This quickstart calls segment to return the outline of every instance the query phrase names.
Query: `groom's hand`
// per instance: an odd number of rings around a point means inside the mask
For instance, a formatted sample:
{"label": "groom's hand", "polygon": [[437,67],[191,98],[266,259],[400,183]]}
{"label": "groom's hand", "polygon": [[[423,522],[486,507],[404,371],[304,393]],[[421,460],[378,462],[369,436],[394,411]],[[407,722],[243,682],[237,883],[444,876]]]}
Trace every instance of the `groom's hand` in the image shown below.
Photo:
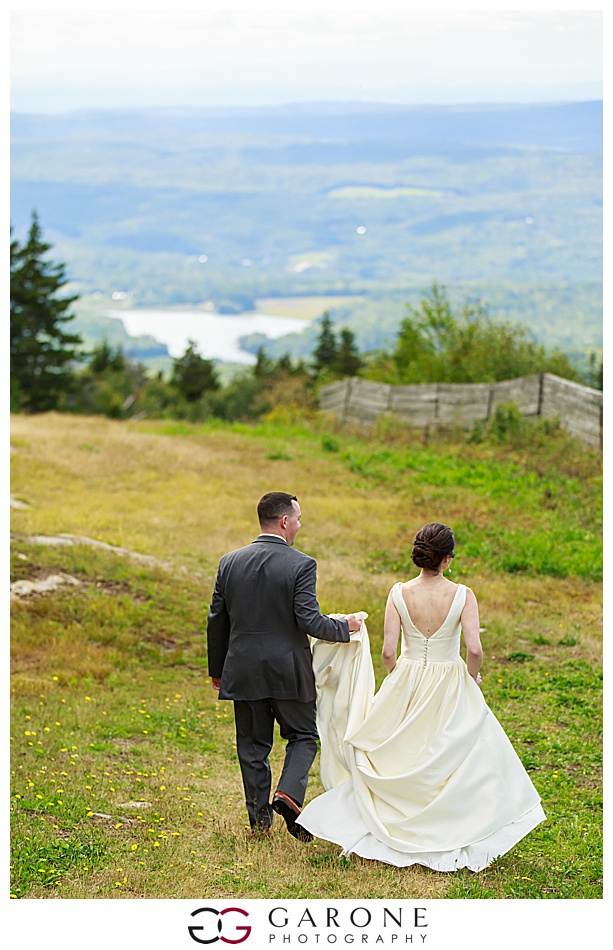
{"label": "groom's hand", "polygon": [[359,631],[361,626],[361,621],[356,618],[355,615],[350,615],[345,619],[347,619],[350,633]]}
{"label": "groom's hand", "polygon": [[211,684],[214,690],[219,691],[221,682],[221,678],[217,678],[213,677],[211,679]]}

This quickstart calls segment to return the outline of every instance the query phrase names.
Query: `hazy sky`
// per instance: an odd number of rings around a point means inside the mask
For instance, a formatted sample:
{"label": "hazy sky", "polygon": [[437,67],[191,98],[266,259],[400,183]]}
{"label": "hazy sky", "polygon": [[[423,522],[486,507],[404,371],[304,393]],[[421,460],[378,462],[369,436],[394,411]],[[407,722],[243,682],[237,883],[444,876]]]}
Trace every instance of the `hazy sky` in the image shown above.
{"label": "hazy sky", "polygon": [[498,10],[494,5],[480,10],[437,9],[426,12],[409,9],[406,3],[377,13],[353,3],[344,9],[338,3],[321,10],[285,3],[283,11],[260,10],[254,5],[225,3],[222,11],[206,4],[174,11],[131,3],[128,11],[114,9],[11,10],[11,104],[16,111],[51,111],[87,107],[193,104],[217,106],[271,104],[313,100],[371,100],[395,102],[522,101],[600,97],[602,74],[602,12],[597,10]]}

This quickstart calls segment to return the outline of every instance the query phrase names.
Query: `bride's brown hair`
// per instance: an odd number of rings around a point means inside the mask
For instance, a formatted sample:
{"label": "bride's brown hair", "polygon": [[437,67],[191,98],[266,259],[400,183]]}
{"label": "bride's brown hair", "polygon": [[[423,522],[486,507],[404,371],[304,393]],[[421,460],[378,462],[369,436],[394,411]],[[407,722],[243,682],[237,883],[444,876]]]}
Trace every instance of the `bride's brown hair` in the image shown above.
{"label": "bride's brown hair", "polygon": [[435,522],[429,523],[422,527],[415,537],[411,557],[417,567],[435,570],[446,556],[454,553],[455,541],[453,531],[444,524]]}

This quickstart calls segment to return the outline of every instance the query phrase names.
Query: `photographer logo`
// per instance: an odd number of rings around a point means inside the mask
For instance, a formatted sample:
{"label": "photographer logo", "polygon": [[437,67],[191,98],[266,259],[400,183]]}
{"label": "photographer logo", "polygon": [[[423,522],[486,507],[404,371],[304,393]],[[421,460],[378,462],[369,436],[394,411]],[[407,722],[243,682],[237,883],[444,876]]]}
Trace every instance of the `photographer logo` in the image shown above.
{"label": "photographer logo", "polygon": [[194,941],[201,944],[212,944],[220,941],[227,944],[239,944],[247,940],[251,933],[251,927],[237,922],[235,918],[231,918],[225,915],[242,915],[244,919],[249,916],[247,911],[237,907],[227,907],[220,911],[211,907],[201,907],[191,913],[192,918],[206,913],[207,917],[199,917],[199,924],[188,926],[189,934]]}

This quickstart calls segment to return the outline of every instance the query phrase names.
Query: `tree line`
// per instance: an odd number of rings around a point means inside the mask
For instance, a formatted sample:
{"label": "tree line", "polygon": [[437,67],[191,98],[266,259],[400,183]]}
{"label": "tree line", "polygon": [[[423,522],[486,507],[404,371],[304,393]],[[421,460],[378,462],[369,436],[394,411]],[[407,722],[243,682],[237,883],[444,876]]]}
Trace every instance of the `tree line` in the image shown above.
{"label": "tree line", "polygon": [[593,355],[588,373],[581,376],[563,352],[549,351],[535,340],[526,327],[494,319],[481,301],[468,299],[454,312],[444,286],[435,281],[416,307],[408,305],[392,350],[359,353],[353,332],[346,327],[336,328],[328,312],[322,315],[316,344],[310,360],[294,361],[287,355],[275,360],[268,358],[263,348],[258,351],[255,364],[223,386],[214,361],[203,358],[192,340],[181,357],[174,359],[170,377],[148,374],[145,367],[104,342],[85,354],[80,336],[70,330],[71,307],[79,297],[62,294],[67,281],[65,265],[48,259],[52,246],[44,239],[36,211],[24,243],[10,237],[10,333],[11,411],[20,412],[66,411],[124,418],[139,416],[181,418],[198,421],[212,415],[226,419],[255,419],[279,406],[294,405],[302,409],[316,407],[318,386],[356,374],[369,380],[397,384],[440,382],[492,382],[546,371],[602,389],[602,366]]}

